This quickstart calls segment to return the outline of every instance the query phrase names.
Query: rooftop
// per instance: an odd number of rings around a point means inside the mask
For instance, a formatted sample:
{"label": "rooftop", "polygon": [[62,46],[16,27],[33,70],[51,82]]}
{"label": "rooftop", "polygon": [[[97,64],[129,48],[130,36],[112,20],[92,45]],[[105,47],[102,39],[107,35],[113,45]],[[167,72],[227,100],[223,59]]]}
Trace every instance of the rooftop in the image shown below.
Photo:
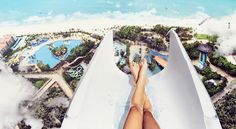
{"label": "rooftop", "polygon": [[210,46],[206,44],[200,44],[198,47],[198,49],[199,51],[208,53],[213,51],[211,46]]}

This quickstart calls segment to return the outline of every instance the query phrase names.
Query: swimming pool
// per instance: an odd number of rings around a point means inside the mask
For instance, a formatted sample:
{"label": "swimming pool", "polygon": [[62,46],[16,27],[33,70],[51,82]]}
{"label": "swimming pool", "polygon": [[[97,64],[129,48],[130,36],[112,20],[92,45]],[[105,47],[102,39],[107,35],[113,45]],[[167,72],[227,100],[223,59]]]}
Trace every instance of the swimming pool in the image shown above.
{"label": "swimming pool", "polygon": [[156,51],[149,49],[149,54],[154,56],[158,56],[167,61],[168,59],[168,55],[164,55],[160,53],[157,51]]}
{"label": "swimming pool", "polygon": [[[46,65],[48,64],[50,68],[51,68],[55,67],[59,62],[60,64],[60,59],[56,58],[51,52],[48,46],[46,45],[45,45],[41,47],[33,56],[28,58],[28,62],[31,64],[35,64],[39,61],[40,61],[44,62],[42,63]],[[69,55],[71,50],[75,47],[81,44],[81,41],[79,40],[72,40],[66,41],[60,40],[58,41],[57,41],[53,43],[52,44],[53,47],[59,47],[63,45],[65,45],[67,48],[68,49],[66,54],[65,55],[65,59]]]}

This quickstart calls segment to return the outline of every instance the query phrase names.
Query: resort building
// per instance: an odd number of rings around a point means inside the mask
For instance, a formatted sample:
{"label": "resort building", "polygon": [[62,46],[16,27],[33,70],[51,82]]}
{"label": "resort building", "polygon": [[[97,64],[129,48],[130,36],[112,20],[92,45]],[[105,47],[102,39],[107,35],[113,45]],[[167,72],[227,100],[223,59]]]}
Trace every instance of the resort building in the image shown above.
{"label": "resort building", "polygon": [[4,54],[3,53],[7,51],[5,50],[8,50],[15,42],[16,41],[14,37],[10,35],[7,35],[0,37],[0,54]]}
{"label": "resort building", "polygon": [[[179,38],[175,32],[171,29],[170,34],[170,48],[168,64],[163,71],[158,74],[149,77],[149,83],[146,88],[149,97],[153,105],[153,110],[154,116],[160,125],[162,129],[222,129],[218,118],[210,98],[190,59],[181,43]],[[61,129],[122,129],[125,120],[129,111],[132,91],[133,87],[130,80],[130,76],[119,70],[115,63],[113,48],[113,35],[111,31],[104,38],[91,61],[85,74],[81,80],[79,85],[76,90],[69,108],[62,124]]]}

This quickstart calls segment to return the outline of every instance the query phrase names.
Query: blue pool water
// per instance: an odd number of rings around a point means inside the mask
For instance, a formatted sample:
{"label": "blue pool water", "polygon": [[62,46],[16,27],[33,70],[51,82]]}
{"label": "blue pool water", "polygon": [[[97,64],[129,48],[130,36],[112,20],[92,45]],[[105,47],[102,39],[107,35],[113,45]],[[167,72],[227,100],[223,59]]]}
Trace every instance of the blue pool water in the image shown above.
{"label": "blue pool water", "polygon": [[202,12],[207,14],[213,17],[219,17],[231,14],[236,11],[236,0],[144,0],[84,0],[36,0],[38,1],[32,0],[1,0],[0,9],[0,22],[7,21],[13,22],[18,21],[24,21],[28,18],[34,16],[34,17],[29,20],[34,20],[35,16],[42,17],[49,17],[53,16],[60,15],[59,19],[64,16],[69,17],[73,15],[73,14],[77,12],[89,14],[93,14],[118,11],[122,13],[137,12],[155,9],[157,15],[173,17],[187,16],[195,14],[198,12]]}
{"label": "blue pool water", "polygon": [[[152,56],[158,56],[167,61],[168,59],[168,55],[164,55],[158,52],[159,51],[154,51],[150,49],[149,50],[149,54],[145,56],[145,58],[148,62],[152,62],[151,61]],[[147,75],[150,76],[151,76],[160,72],[163,68],[161,66],[157,65],[154,70],[155,71],[151,71],[148,69]]]}
{"label": "blue pool water", "polygon": [[[45,65],[48,64],[50,68],[52,68],[56,66],[60,61],[60,60],[53,55],[47,45],[42,46],[38,51],[37,51],[33,57],[34,58],[29,57],[29,63],[35,64],[36,63],[39,61],[42,61]],[[61,41],[57,41],[51,44],[55,47],[59,47],[64,44],[64,46],[65,44],[68,50],[65,56],[65,58],[69,55],[71,50],[75,47],[81,44],[81,41],[79,40],[70,40],[65,42],[60,40]]]}
{"label": "blue pool water", "polygon": [[154,56],[158,56],[162,58],[167,61],[168,59],[168,55],[164,55],[158,52],[159,51],[154,51],[150,49],[149,50],[149,54]]}

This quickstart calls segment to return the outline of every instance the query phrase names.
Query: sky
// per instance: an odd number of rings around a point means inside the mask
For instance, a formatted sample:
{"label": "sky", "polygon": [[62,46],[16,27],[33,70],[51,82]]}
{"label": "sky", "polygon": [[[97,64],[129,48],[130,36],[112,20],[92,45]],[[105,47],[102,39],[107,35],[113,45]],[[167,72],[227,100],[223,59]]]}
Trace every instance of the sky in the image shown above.
{"label": "sky", "polygon": [[0,22],[22,22],[26,19],[34,16],[43,17],[61,15],[68,17],[72,16],[75,13],[93,14],[97,14],[107,12],[114,12],[118,11],[122,13],[136,12],[145,11],[153,9],[157,10],[156,11],[156,15],[162,16],[173,17],[183,17],[195,14],[198,12],[202,12],[207,14],[213,17],[219,17],[232,14],[234,11],[235,13],[236,1],[234,0],[214,0],[214,4],[212,0],[145,0],[145,2],[142,0],[36,0],[38,1],[32,0],[1,0],[0,9]]}

